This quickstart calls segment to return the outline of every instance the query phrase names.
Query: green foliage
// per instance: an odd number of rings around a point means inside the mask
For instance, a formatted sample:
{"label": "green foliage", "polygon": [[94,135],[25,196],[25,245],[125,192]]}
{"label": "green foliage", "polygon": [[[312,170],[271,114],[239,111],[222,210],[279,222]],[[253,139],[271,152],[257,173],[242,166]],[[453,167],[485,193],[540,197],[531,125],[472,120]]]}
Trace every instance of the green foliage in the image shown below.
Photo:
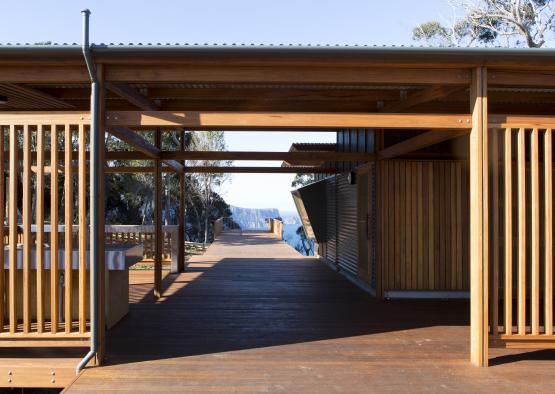
{"label": "green foliage", "polygon": [[295,178],[293,180],[291,185],[293,188],[297,188],[302,187],[314,182],[315,178],[314,174],[296,174]]}
{"label": "green foliage", "polygon": [[524,0],[520,1],[508,0],[457,0],[451,1],[456,15],[458,15],[450,26],[446,26],[437,21],[424,22],[413,29],[413,39],[417,41],[424,41],[431,45],[442,46],[466,46],[475,45],[537,48],[546,46],[549,40],[554,38],[555,26],[555,0]]}
{"label": "green foliage", "polygon": [[440,44],[449,40],[450,34],[449,30],[436,21],[432,21],[421,24],[413,29],[413,39],[420,41],[422,40],[430,42],[438,39]]}
{"label": "green foliage", "polygon": [[[106,192],[107,196],[106,219],[107,224],[152,224],[154,217],[154,181],[153,174],[137,173],[130,173],[120,174],[115,173],[106,175]],[[188,241],[200,242],[211,239],[212,235],[211,223],[219,217],[230,215],[229,206],[214,188],[221,186],[227,179],[221,174],[186,174],[185,179],[186,227],[186,237]],[[165,224],[177,224],[179,220],[179,205],[180,185],[178,173],[164,173],[162,180],[163,185],[162,214]],[[225,140],[222,132],[204,132],[189,132],[185,134],[185,145],[187,150],[225,150]],[[177,132],[164,132],[162,136],[162,150],[176,150],[180,145],[179,136]],[[126,151],[130,149],[127,144],[109,135],[106,141],[107,151]],[[109,162],[109,166],[146,166],[153,165],[153,161],[147,160],[122,160]],[[193,163],[187,161],[187,165],[225,165],[230,163],[217,163],[204,161]],[[140,135],[152,144],[154,140],[154,132],[145,131]]]}
{"label": "green foliage", "polygon": [[306,256],[314,255],[314,245],[315,247],[314,241],[308,238],[305,231],[303,226],[299,226],[296,231],[296,233],[299,237],[299,240],[295,248],[298,252]]}

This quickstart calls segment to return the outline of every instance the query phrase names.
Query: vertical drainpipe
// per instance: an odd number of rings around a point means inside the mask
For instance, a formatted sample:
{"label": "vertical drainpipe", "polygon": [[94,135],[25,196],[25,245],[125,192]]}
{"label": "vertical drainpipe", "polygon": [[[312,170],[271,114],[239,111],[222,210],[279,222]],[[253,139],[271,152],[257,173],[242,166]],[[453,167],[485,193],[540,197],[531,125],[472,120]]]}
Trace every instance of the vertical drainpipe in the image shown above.
{"label": "vertical drainpipe", "polygon": [[90,250],[89,267],[91,273],[90,294],[91,303],[90,308],[91,341],[90,350],[87,354],[81,361],[76,368],[77,375],[96,354],[98,346],[98,283],[99,264],[101,263],[97,245],[98,233],[97,225],[99,214],[99,207],[98,203],[99,199],[99,158],[100,156],[99,147],[102,136],[98,129],[99,85],[95,66],[92,57],[89,41],[89,19],[90,11],[86,9],[81,12],[83,19],[83,35],[82,50],[91,81],[91,95],[90,112],[91,116],[90,129]]}

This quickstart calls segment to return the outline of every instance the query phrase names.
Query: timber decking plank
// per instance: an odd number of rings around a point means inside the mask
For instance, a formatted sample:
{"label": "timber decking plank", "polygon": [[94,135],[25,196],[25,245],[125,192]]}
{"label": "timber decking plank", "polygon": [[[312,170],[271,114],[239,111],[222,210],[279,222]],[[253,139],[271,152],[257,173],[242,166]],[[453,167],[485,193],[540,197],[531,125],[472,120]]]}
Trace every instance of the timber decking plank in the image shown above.
{"label": "timber decking plank", "polygon": [[492,356],[502,356],[494,367],[480,370],[469,363],[468,301],[379,301],[371,298],[347,280],[312,258],[301,257],[290,247],[268,234],[247,233],[243,235],[224,233],[203,256],[192,257],[186,273],[165,276],[163,297],[157,300],[152,295],[153,271],[130,271],[130,315],[108,333],[106,366],[88,369],[68,388],[67,393],[152,392],[258,392],[279,391],[295,393],[316,392],[406,392],[409,383],[411,392],[457,391],[474,392],[491,392],[491,387],[504,392],[549,391],[555,382],[552,372],[554,351],[531,355],[532,360],[519,356],[516,350],[492,349]]}

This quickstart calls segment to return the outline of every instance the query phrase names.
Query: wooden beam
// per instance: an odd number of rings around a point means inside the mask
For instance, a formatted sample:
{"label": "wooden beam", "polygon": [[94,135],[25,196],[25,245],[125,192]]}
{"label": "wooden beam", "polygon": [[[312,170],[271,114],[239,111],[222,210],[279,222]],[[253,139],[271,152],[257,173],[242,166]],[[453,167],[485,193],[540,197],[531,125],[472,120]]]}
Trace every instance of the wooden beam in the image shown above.
{"label": "wooden beam", "polygon": [[432,130],[408,139],[377,152],[378,159],[389,159],[409,153],[444,141],[468,134],[468,130],[462,130],[442,131]]}
{"label": "wooden beam", "polygon": [[309,162],[334,161],[347,161],[351,162],[370,161],[375,157],[371,154],[365,153],[335,152],[312,152],[308,151],[298,152],[266,152],[234,151],[164,151],[159,155],[165,159],[188,160],[244,160],[267,161],[305,161]]}
{"label": "wooden beam", "polygon": [[82,111],[2,111],[0,114],[0,124],[5,125],[14,124],[19,125],[30,124],[28,125],[47,124],[45,123],[58,125],[73,124],[90,124],[90,113]]}
{"label": "wooden beam", "polygon": [[524,71],[513,71],[493,70],[489,72],[489,78],[488,76],[490,86],[509,86],[513,87],[518,86],[533,86],[545,88],[551,87],[555,87],[555,73],[551,71],[536,71],[532,72],[523,70]]}
{"label": "wooden beam", "polygon": [[489,128],[518,128],[522,127],[527,128],[555,128],[555,116],[529,115],[513,115],[498,114],[489,116]]}
{"label": "wooden beam", "polygon": [[470,135],[470,279],[471,301],[470,357],[473,364],[479,366],[488,366],[488,263],[489,259],[488,240],[489,229],[488,216],[488,143],[487,110],[487,76],[485,68],[480,67],[473,70],[470,98],[472,115],[472,129]]}
{"label": "wooden beam", "polygon": [[[280,130],[314,130],[364,127],[406,129],[469,129],[471,125],[471,116],[467,114],[395,114],[373,113],[369,114],[353,113],[315,113],[271,112],[200,112],[196,111],[184,112],[152,111],[111,111],[108,116],[106,121],[109,126],[148,127],[181,127],[216,130],[259,130],[263,129]],[[0,115],[0,123],[3,121]]]}
{"label": "wooden beam", "polygon": [[[106,123],[111,126],[136,127],[177,127],[195,127],[199,129],[248,130],[270,129],[303,131],[308,130],[336,129],[346,127],[370,127],[388,129],[470,129],[471,114],[417,114],[407,113],[403,114],[379,113],[364,114],[360,113],[323,113],[305,112],[299,113],[281,112],[189,112],[151,111],[113,111],[106,114]],[[34,125],[47,123],[60,125],[69,124],[90,124],[90,113],[81,111],[1,111],[0,116],[0,124],[5,125]],[[489,128],[521,127],[555,128],[555,116],[537,115],[518,115],[494,114],[489,116]]]}
{"label": "wooden beam", "polygon": [[160,149],[151,144],[145,139],[132,130],[122,127],[112,127],[108,129],[110,133],[122,141],[126,143],[136,150],[142,153],[146,156],[151,159],[160,159]]}
{"label": "wooden beam", "polygon": [[[330,89],[319,86],[297,86],[285,87],[277,85],[259,85],[246,84],[242,85],[233,85],[233,88],[217,85],[211,85],[207,87],[164,87],[148,86],[148,98],[178,101],[184,100],[205,101],[215,99],[225,101],[248,100],[252,101],[252,97],[257,97],[257,101],[284,102],[303,102],[307,101],[314,102],[360,101],[365,102],[381,100],[388,101],[399,99],[398,91],[391,89],[383,89],[371,87],[360,87],[360,89],[353,89],[337,87]],[[90,95],[90,88],[65,88],[45,87],[40,90],[50,94],[54,94],[59,98],[65,100],[87,100]],[[111,93],[110,98],[116,98],[120,95]]]}
{"label": "wooden beam", "polygon": [[402,68],[350,67],[308,66],[288,66],[250,65],[246,66],[225,64],[217,65],[185,65],[168,64],[164,65],[111,65],[107,70],[107,80],[114,82],[123,82],[127,83],[138,82],[145,83],[149,82],[192,83],[275,83],[308,84],[422,84],[462,85],[470,83],[470,72],[466,69],[446,69]]}
{"label": "wooden beam", "polygon": [[[328,173],[332,174],[342,172],[339,170],[329,168],[313,167],[254,167],[236,166],[227,167],[185,166],[185,173],[283,173]],[[155,166],[114,166],[112,167],[105,167],[105,173],[155,173],[156,169]],[[175,172],[171,167],[162,167],[161,172]]]}
{"label": "wooden beam", "polygon": [[302,173],[306,174],[317,173],[329,174],[340,173],[340,170],[330,168],[312,167],[245,167],[247,166],[237,167],[232,166],[228,167],[195,166],[187,166],[185,169],[186,173],[269,173],[283,174],[290,173]]}
{"label": "wooden beam", "polygon": [[[145,155],[151,159],[161,159],[160,154],[161,150],[150,143],[132,130],[122,127],[113,127],[108,129],[110,133]],[[178,172],[183,172],[183,165],[174,160],[168,159],[163,159],[164,163],[171,167]]]}
{"label": "wooden beam", "polygon": [[29,87],[11,83],[0,83],[0,93],[7,96],[9,100],[8,105],[12,99],[16,102],[28,104],[29,108],[38,108],[71,109],[75,108],[74,106],[51,95]]}
{"label": "wooden beam", "polygon": [[400,112],[406,111],[406,110],[423,103],[443,98],[462,89],[458,86],[445,86],[439,85],[437,86],[433,86],[411,94],[404,100],[400,100],[396,102],[392,102],[385,105],[380,111],[385,113]]}
{"label": "wooden beam", "polygon": [[142,110],[154,111],[159,109],[159,106],[143,95],[137,90],[128,85],[123,84],[107,83],[106,85],[108,89],[123,98],[137,107]]}
{"label": "wooden beam", "polygon": [[83,66],[68,66],[20,65],[1,66],[0,79],[1,83],[77,83],[86,83],[90,81],[87,69]]}

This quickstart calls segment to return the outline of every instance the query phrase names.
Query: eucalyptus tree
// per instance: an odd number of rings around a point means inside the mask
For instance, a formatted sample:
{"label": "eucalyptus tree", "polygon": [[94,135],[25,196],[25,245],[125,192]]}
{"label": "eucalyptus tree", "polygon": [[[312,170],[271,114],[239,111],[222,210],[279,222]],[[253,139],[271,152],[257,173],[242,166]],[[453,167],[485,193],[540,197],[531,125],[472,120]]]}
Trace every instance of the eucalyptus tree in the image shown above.
{"label": "eucalyptus tree", "polygon": [[[216,172],[208,172],[198,173],[192,176],[194,182],[190,182],[192,187],[199,187],[198,194],[202,196],[201,200],[202,202],[204,214],[204,234],[203,241],[206,245],[209,239],[209,232],[211,217],[213,215],[214,201],[217,194],[218,197],[222,186],[225,182],[230,180],[229,175]],[[224,151],[227,149],[223,131],[196,131],[191,133],[191,141],[189,148],[198,151]],[[214,167],[231,166],[233,161],[211,160],[188,160],[186,164],[188,166]]]}
{"label": "eucalyptus tree", "polygon": [[434,20],[423,23],[413,29],[413,39],[417,41],[423,41],[432,45],[443,46],[471,46],[476,45],[493,46],[538,48],[552,45],[555,37],[555,0],[450,0],[454,16],[450,22],[444,23]]}

